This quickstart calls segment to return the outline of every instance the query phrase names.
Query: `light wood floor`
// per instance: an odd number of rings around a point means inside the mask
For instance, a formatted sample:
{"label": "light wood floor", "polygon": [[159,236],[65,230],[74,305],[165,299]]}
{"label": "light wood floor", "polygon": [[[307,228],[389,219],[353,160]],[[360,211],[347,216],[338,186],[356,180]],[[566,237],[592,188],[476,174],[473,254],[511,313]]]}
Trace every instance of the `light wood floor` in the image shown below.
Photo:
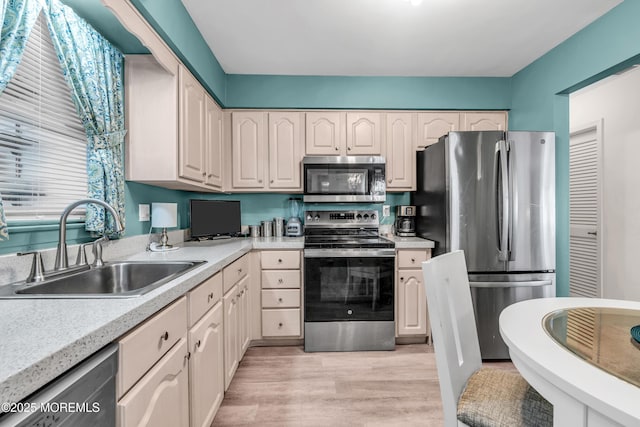
{"label": "light wood floor", "polygon": [[[417,426],[441,426],[443,422],[441,401],[434,354],[431,346],[424,344],[398,345],[393,352],[359,352],[305,353],[301,347],[259,347],[249,348],[237,371],[214,421],[213,426]],[[510,362],[491,364],[508,369],[514,369]]]}

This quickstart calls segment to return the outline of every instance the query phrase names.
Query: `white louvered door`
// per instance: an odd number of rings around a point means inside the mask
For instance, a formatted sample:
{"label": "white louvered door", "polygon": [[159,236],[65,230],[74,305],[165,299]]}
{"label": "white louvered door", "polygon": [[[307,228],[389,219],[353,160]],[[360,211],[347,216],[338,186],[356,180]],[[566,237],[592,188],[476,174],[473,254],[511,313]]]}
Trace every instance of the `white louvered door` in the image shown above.
{"label": "white louvered door", "polygon": [[570,136],[570,292],[570,296],[598,297],[602,295],[601,278],[602,274],[601,259],[601,185],[602,121],[574,130]]}

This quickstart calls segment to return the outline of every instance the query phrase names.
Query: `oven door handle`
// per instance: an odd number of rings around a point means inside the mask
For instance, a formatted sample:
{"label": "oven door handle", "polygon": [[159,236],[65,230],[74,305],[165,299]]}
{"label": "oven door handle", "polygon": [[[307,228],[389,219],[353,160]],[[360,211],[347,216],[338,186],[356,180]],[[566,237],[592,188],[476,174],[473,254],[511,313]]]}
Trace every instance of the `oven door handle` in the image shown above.
{"label": "oven door handle", "polygon": [[378,258],[383,257],[395,257],[395,249],[385,248],[378,248],[374,249],[304,249],[304,258],[342,258],[359,257],[361,258],[374,257]]}

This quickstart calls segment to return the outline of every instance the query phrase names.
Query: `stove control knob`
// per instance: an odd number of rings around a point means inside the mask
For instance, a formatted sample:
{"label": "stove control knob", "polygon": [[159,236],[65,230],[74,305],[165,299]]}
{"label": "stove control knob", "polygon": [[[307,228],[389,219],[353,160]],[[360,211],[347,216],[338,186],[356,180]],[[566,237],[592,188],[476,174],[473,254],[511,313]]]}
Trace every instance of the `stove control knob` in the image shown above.
{"label": "stove control knob", "polygon": [[309,213],[306,218],[308,220],[306,221],[311,221],[312,219],[312,217]]}
{"label": "stove control knob", "polygon": [[376,219],[376,214],[374,213],[372,213],[370,217],[373,221],[374,220]]}
{"label": "stove control knob", "polygon": [[364,214],[364,219],[365,221],[369,219],[369,215],[368,214]]}
{"label": "stove control knob", "polygon": [[362,216],[361,214],[357,214],[356,217],[356,218],[358,221],[362,220]]}
{"label": "stove control knob", "polygon": [[315,220],[316,222],[320,220],[320,216],[316,214],[314,218],[314,222]]}

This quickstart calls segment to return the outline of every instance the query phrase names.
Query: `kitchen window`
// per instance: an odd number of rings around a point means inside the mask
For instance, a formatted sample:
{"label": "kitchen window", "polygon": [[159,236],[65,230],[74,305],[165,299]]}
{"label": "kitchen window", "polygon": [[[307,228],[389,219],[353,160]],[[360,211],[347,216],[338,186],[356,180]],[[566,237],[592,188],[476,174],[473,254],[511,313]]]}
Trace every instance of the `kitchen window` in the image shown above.
{"label": "kitchen window", "polygon": [[[57,219],[65,207],[72,202],[87,197],[87,180],[86,161],[87,151],[86,134],[71,97],[70,89],[64,79],[62,69],[51,40],[45,18],[41,13],[29,36],[23,57],[14,76],[0,96],[0,188],[7,220],[42,219]],[[73,218],[84,219],[84,209],[75,209]]]}

